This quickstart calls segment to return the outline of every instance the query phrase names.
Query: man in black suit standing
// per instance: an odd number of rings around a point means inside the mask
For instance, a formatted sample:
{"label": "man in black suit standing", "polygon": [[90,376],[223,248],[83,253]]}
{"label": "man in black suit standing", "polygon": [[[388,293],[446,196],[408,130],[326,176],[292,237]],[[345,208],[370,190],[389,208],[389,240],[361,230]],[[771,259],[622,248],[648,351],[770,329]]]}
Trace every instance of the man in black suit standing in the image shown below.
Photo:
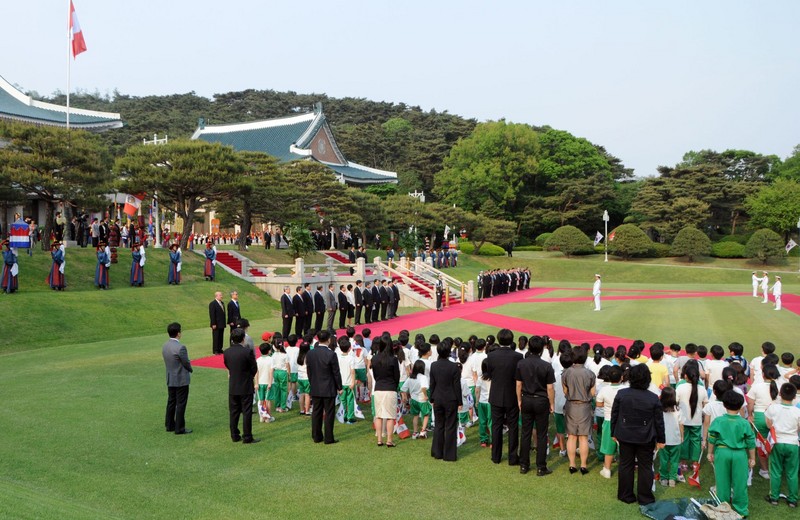
{"label": "man in black suit standing", "polygon": [[[516,373],[516,388],[518,404],[522,414],[520,453],[520,474],[529,472],[530,464],[531,440],[534,421],[537,428],[537,446],[548,447],[548,435],[549,415],[554,412],[555,396],[554,386],[555,382],[554,370],[551,364],[541,359],[545,343],[543,337],[535,336],[530,339],[529,348],[531,355],[517,363]],[[545,476],[553,472],[546,466],[547,448],[537,450],[536,463],[538,476]]]}
{"label": "man in black suit standing", "polygon": [[[311,432],[313,441],[318,443],[332,444],[339,441],[334,439],[335,403],[336,396],[342,392],[342,381],[337,356],[329,347],[330,335],[329,331],[319,331],[318,336],[318,345],[307,354],[305,362],[309,379],[312,404]],[[324,436],[323,433],[323,412],[324,414]]]}
{"label": "man in black suit standing", "polygon": [[355,288],[353,292],[354,293],[355,309],[355,325],[361,325],[361,315],[362,313],[364,300],[363,295],[362,280],[357,280]]}
{"label": "man in black suit standing", "polygon": [[232,333],[234,329],[238,327],[239,320],[241,319],[241,314],[238,299],[238,292],[234,290],[230,294],[230,300],[227,305],[227,320],[230,331]]}
{"label": "man in black suit standing", "polygon": [[387,289],[386,284],[386,280],[382,280],[379,289],[380,313],[380,320],[384,322],[387,318],[387,310],[389,303],[389,298]]}
{"label": "man in black suit standing", "polygon": [[210,326],[212,331],[212,353],[216,355],[222,354],[223,350],[223,339],[224,329],[226,325],[226,314],[224,304],[222,300],[222,292],[216,291],[215,298],[209,305]]}
{"label": "man in black suit standing", "polygon": [[345,328],[345,324],[348,312],[348,301],[344,285],[339,285],[339,292],[337,295],[337,301],[339,312],[339,329]]}
{"label": "man in black suit standing", "polygon": [[[244,329],[236,328],[232,333],[231,338],[232,344],[224,353],[224,363],[229,373],[229,397],[230,431],[233,442],[241,441],[246,444],[260,442],[260,439],[254,439],[252,435],[252,409],[254,389],[254,378],[257,372],[257,365],[254,352],[243,345],[245,334]],[[241,434],[238,426],[240,416],[242,416],[242,429]]]}
{"label": "man in black suit standing", "polygon": [[440,343],[437,347],[438,360],[431,364],[430,373],[430,399],[436,419],[431,449],[431,456],[436,459],[442,459],[446,461],[457,461],[457,455],[458,407],[461,403],[461,375],[457,364],[449,361],[450,349],[446,343]]}
{"label": "man in black suit standing", "polygon": [[304,305],[307,313],[306,318],[304,322],[303,329],[303,335],[308,334],[311,329],[312,325],[312,321],[314,317],[314,311],[315,307],[312,294],[311,293],[311,283],[304,283],[304,289],[301,295],[303,299]]}
{"label": "man in black suit standing", "polygon": [[376,279],[373,284],[371,292],[372,296],[373,305],[372,316],[372,322],[376,322],[380,321],[380,306],[381,298],[379,289],[380,281]]}
{"label": "man in black suit standing", "polygon": [[362,292],[364,312],[364,320],[366,324],[370,324],[372,322],[373,300],[372,292],[371,287],[371,282],[367,281],[365,284],[365,288]]}
{"label": "man in black suit standing", "polygon": [[394,297],[394,300],[392,308],[390,311],[391,317],[393,318],[397,317],[397,311],[399,306],[400,300],[400,293],[396,283],[394,283],[392,279],[389,282],[389,288],[391,292]]}
{"label": "man in black suit standing", "polygon": [[302,294],[303,290],[302,286],[297,286],[295,295],[293,296],[292,301],[295,318],[295,333],[298,337],[302,337],[303,333],[304,324],[307,316],[307,312]]}
{"label": "man in black suit standing", "polygon": [[292,319],[295,315],[292,299],[289,286],[284,286],[284,292],[281,298],[282,332],[283,338],[287,338],[290,333],[292,321]]}
{"label": "man in black suit standing", "polygon": [[173,432],[178,435],[191,433],[193,431],[185,428],[185,411],[188,399],[190,379],[190,374],[193,370],[190,363],[186,347],[180,343],[181,327],[180,323],[172,323],[166,328],[170,339],[162,346],[162,354],[166,369],[166,376],[168,391],[165,425],[167,432]]}
{"label": "man in black suit standing", "polygon": [[[354,264],[356,263],[357,259],[357,255],[354,246],[350,246],[348,257],[349,263]],[[349,269],[351,277],[353,275],[355,271],[354,267],[350,267]]]}
{"label": "man in black suit standing", "polygon": [[322,330],[323,323],[326,307],[325,298],[322,292],[323,288],[323,285],[318,285],[314,294],[313,300],[314,304],[314,312],[316,316],[316,319],[314,327],[314,332],[316,333]]}
{"label": "man in black suit standing", "polygon": [[515,376],[518,362],[523,359],[522,355],[514,350],[512,346],[514,339],[513,333],[508,329],[501,329],[496,336],[500,347],[487,355],[487,374],[492,382],[489,397],[492,419],[492,443],[491,458],[493,463],[497,464],[501,462],[503,447],[503,426],[508,425],[508,439],[509,447],[508,460],[510,466],[519,465],[518,449],[519,435],[518,427],[519,407],[516,392],[516,383]]}

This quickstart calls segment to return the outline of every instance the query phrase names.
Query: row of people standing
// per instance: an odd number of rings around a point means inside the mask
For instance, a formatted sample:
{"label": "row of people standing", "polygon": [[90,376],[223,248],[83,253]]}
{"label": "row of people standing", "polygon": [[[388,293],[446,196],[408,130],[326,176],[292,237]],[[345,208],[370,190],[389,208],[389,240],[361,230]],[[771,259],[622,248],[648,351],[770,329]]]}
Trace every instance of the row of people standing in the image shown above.
{"label": "row of people standing", "polygon": [[[362,324],[362,317],[365,323],[377,322],[395,318],[400,300],[400,292],[394,281],[390,279],[371,282],[358,280],[355,287],[351,284],[340,284],[337,292],[335,283],[329,283],[327,290],[323,290],[323,285],[317,285],[313,295],[311,284],[307,283],[303,286],[297,286],[292,296],[290,286],[285,286],[281,299],[282,332],[285,337],[289,336],[294,321],[294,331],[298,336],[322,330],[333,331],[337,312],[338,316],[338,328],[343,329],[348,326]],[[326,329],[322,328],[327,313]]]}
{"label": "row of people standing", "polygon": [[477,280],[478,302],[485,298],[522,290],[530,288],[531,274],[529,268],[514,268],[512,269],[498,269],[486,271],[481,271],[477,276]]}

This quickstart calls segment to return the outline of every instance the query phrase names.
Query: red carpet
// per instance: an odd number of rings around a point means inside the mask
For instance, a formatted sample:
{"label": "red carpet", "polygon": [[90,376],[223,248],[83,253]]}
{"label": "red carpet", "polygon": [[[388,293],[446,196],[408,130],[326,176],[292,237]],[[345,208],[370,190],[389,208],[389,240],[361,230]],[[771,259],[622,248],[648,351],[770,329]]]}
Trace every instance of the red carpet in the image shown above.
{"label": "red carpet", "polygon": [[[395,336],[403,329],[410,331],[413,335],[414,331],[454,319],[462,319],[500,328],[507,328],[530,335],[548,335],[556,342],[565,338],[574,344],[585,342],[592,344],[599,342],[607,346],[629,345],[634,338],[622,338],[585,330],[575,329],[558,325],[511,317],[486,311],[493,308],[512,303],[524,303],[586,301],[588,297],[583,298],[569,297],[565,298],[537,297],[554,291],[575,289],[545,288],[535,288],[524,291],[515,292],[461,305],[453,305],[440,312],[431,310],[398,317],[388,321],[356,326],[357,333],[369,327],[374,338],[385,331]],[[650,295],[641,294],[604,296],[603,300],[638,300],[645,299],[752,296],[749,292],[692,292],[672,290],[632,290],[628,289],[608,290],[604,289],[604,293],[612,292],[633,293],[665,293]],[[800,295],[783,295],[782,302],[784,310],[800,315]],[[191,361],[195,366],[215,368],[224,368],[222,356],[210,356]],[[465,337],[470,332],[465,331]]]}

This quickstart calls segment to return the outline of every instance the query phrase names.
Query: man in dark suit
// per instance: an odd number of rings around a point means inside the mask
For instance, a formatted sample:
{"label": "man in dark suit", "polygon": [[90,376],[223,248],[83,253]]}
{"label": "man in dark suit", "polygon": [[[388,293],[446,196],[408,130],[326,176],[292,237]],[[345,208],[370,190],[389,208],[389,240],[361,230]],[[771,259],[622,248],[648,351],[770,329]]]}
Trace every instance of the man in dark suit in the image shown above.
{"label": "man in dark suit", "polygon": [[303,329],[303,335],[308,334],[311,329],[314,316],[314,310],[315,308],[312,294],[311,293],[311,284],[309,283],[304,284],[304,289],[301,294],[307,314],[304,322]]}
{"label": "man in dark suit", "polygon": [[339,285],[339,292],[337,295],[337,301],[339,312],[339,329],[345,328],[345,324],[348,312],[348,302],[346,294],[344,285]]}
{"label": "man in dark suit", "polygon": [[509,465],[519,465],[518,451],[519,433],[518,429],[519,407],[516,392],[516,383],[515,376],[518,362],[523,359],[522,355],[514,350],[512,346],[514,339],[513,333],[508,329],[501,329],[496,336],[500,347],[487,355],[487,374],[492,382],[489,396],[492,418],[492,442],[491,459],[496,465],[501,462],[503,447],[503,426],[508,425],[508,436],[509,450],[508,457]]}
{"label": "man in dark suit", "polygon": [[[233,442],[241,441],[246,444],[260,442],[260,439],[254,439],[252,435],[252,409],[254,389],[254,378],[257,372],[257,365],[254,352],[250,349],[244,346],[245,333],[243,329],[235,328],[231,335],[232,344],[224,353],[224,363],[229,373],[229,397],[230,431]],[[238,426],[240,416],[242,416],[242,429],[241,434]]]}
{"label": "man in dark suit", "polygon": [[227,305],[227,320],[230,330],[231,334],[233,330],[238,327],[239,320],[241,319],[241,314],[238,299],[238,292],[234,290],[230,294],[231,298]]}
{"label": "man in dark suit", "polygon": [[391,310],[391,317],[393,318],[397,317],[397,310],[399,306],[400,300],[400,293],[396,283],[390,280],[389,285],[394,298],[393,308]]}
{"label": "man in dark suit", "polygon": [[314,327],[314,332],[316,333],[322,330],[323,323],[326,307],[325,298],[322,291],[324,286],[318,285],[314,294],[313,300],[314,304],[314,312],[316,316],[316,319]]}
{"label": "man in dark suit", "polygon": [[394,318],[395,300],[395,294],[393,290],[393,282],[390,278],[386,283],[385,289],[387,294],[387,315],[388,319]]}
{"label": "man in dark suit", "polygon": [[292,303],[295,317],[295,333],[298,337],[302,337],[304,325],[307,315],[304,300],[302,296],[303,289],[301,285],[296,287],[296,292],[292,299]]}
{"label": "man in dark suit", "polygon": [[386,285],[386,280],[382,280],[379,289],[380,315],[380,319],[384,322],[387,318],[387,310],[389,302],[388,292]]}
{"label": "man in dark suit", "polygon": [[[349,263],[354,264],[355,264],[357,260],[357,256],[354,245],[353,247],[352,245],[349,250],[348,257]],[[350,267],[349,271],[351,276],[353,275],[355,271],[354,267]]]}
{"label": "man in dark suit", "polygon": [[372,317],[372,322],[378,322],[380,319],[380,306],[381,298],[379,288],[380,282],[379,280],[375,280],[371,291],[373,304]]}
{"label": "man in dark suit", "polygon": [[355,309],[355,325],[361,325],[361,318],[363,307],[364,300],[363,295],[363,290],[362,286],[363,282],[361,280],[357,280],[355,288],[353,292],[354,293]]}
{"label": "man in dark suit", "polygon": [[[318,336],[318,345],[307,354],[305,362],[309,379],[312,404],[311,435],[315,443],[323,442],[328,445],[336,442],[333,431],[335,418],[335,397],[342,392],[342,383],[340,370],[336,354],[329,348],[330,336],[329,331],[319,331]],[[323,433],[323,412],[324,414],[324,436]]]}
{"label": "man in dark suit", "polygon": [[438,311],[442,311],[444,290],[445,290],[444,283],[440,274],[435,282],[435,286],[436,310]]}
{"label": "man in dark suit", "polygon": [[185,428],[185,411],[188,399],[190,379],[190,374],[193,370],[190,363],[186,347],[180,343],[181,327],[180,323],[172,323],[166,328],[170,339],[162,346],[162,354],[166,369],[166,378],[168,390],[165,425],[167,432],[173,432],[178,435],[191,433],[193,431]]}
{"label": "man in dark suit", "polygon": [[438,360],[431,364],[430,373],[430,399],[436,419],[431,449],[431,456],[436,459],[442,459],[446,461],[457,461],[457,451],[458,407],[461,403],[461,374],[457,364],[449,361],[450,349],[446,343],[440,343],[437,347]]}
{"label": "man in dark suit", "polygon": [[371,287],[371,282],[367,281],[365,284],[364,290],[362,292],[364,315],[365,323],[369,324],[372,322],[373,300],[372,292]]}
{"label": "man in dark suit", "polygon": [[226,325],[226,314],[224,304],[222,300],[222,292],[216,291],[215,298],[209,305],[210,326],[212,331],[212,353],[216,355],[222,354],[223,350],[223,339],[224,329]]}
{"label": "man in dark suit", "polygon": [[282,319],[282,332],[283,338],[287,338],[291,330],[292,319],[295,315],[292,299],[289,286],[284,286],[284,292],[281,297]]}
{"label": "man in dark suit", "polygon": [[[520,474],[526,474],[530,468],[531,439],[534,422],[537,428],[537,446],[548,447],[548,435],[549,415],[554,412],[555,396],[554,386],[555,382],[554,370],[551,364],[541,359],[545,342],[541,336],[533,336],[529,343],[529,349],[532,355],[518,362],[516,370],[516,389],[518,404],[522,415],[520,453]],[[536,463],[538,476],[545,476],[551,473],[546,464],[547,448],[537,449]]]}

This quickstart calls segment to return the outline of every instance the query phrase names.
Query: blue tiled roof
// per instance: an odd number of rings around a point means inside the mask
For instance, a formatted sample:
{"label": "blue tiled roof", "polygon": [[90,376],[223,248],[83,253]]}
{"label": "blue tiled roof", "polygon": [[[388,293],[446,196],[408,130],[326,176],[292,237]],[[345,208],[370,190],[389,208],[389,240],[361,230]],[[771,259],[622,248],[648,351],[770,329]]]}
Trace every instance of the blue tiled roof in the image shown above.
{"label": "blue tiled roof", "polygon": [[263,152],[275,157],[284,162],[302,158],[303,156],[292,153],[289,148],[309,126],[309,122],[301,122],[284,126],[280,126],[224,132],[216,132],[212,129],[197,135],[197,138],[209,142],[215,142],[230,146],[239,151],[254,151]]}
{"label": "blue tiled roof", "polygon": [[347,166],[342,166],[323,163],[326,166],[344,177],[347,182],[358,184],[392,183],[397,182],[396,174],[386,171],[384,174],[376,173],[382,170],[368,169],[364,166],[349,162]]}
{"label": "blue tiled roof", "polygon": [[[0,118],[20,121],[59,126],[66,126],[66,108],[53,104],[35,101],[21,93],[6,81],[0,77]],[[72,108],[70,112],[70,124],[79,128],[83,127],[98,129],[116,128],[123,126],[118,114],[81,110]]]}

